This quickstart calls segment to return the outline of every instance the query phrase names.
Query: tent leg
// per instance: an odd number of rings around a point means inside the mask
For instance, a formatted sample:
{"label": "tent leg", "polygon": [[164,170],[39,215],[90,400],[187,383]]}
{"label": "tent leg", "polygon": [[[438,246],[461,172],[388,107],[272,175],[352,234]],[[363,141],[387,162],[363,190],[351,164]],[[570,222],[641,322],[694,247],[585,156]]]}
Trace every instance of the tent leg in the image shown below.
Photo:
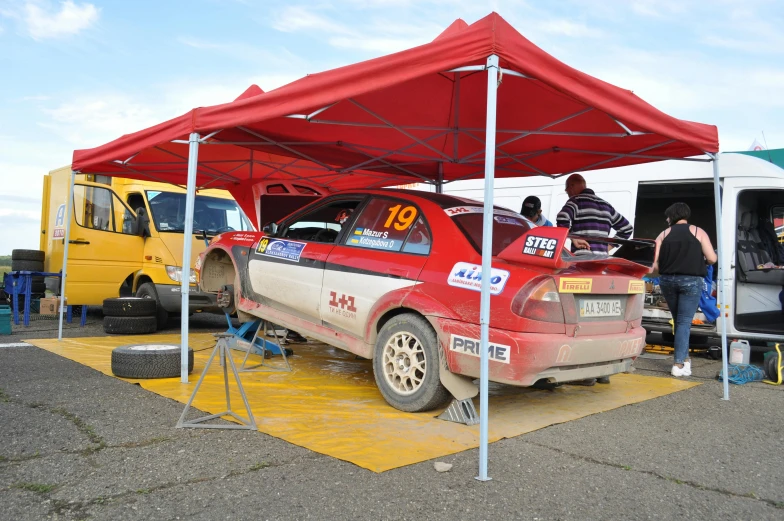
{"label": "tent leg", "polygon": [[489,334],[492,246],[494,181],[495,159],[496,126],[498,58],[495,54],[487,58],[487,70],[488,78],[485,148],[485,173],[482,253],[480,312],[480,435],[479,458],[479,475],[475,478],[480,481],[490,481],[488,474],[488,416]]}
{"label": "tent leg", "polygon": [[200,137],[198,133],[191,133],[189,137],[189,146],[185,219],[183,238],[183,255],[181,267],[181,383],[188,383],[189,315],[189,301],[191,258],[193,238],[193,221],[199,142]]}
{"label": "tent leg", "polygon": [[61,293],[59,314],[58,335],[58,341],[62,340],[63,319],[65,308],[64,302],[66,293],[65,294],[67,271],[68,255],[69,249],[73,202],[74,196],[75,172],[71,171],[70,187],[67,198],[66,209],[66,217],[62,267],[61,280]]}
{"label": "tent leg", "polygon": [[729,400],[728,370],[727,325],[728,320],[726,314],[724,284],[725,280],[724,273],[724,263],[725,261],[723,243],[722,224],[722,211],[720,181],[719,166],[719,154],[711,155],[713,159],[714,189],[715,207],[717,230],[717,253],[718,257],[717,292],[717,303],[720,312],[719,317],[721,321],[722,355],[723,391],[723,400]]}

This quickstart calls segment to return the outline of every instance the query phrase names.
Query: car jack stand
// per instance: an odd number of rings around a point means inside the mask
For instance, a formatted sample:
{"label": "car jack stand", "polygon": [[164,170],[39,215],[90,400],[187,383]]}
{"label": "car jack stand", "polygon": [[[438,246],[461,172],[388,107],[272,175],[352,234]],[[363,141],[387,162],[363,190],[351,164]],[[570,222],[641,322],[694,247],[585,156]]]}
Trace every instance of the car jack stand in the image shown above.
{"label": "car jack stand", "polygon": [[472,400],[471,398],[461,400],[453,399],[449,406],[442,414],[438,416],[438,419],[469,425],[473,425],[478,424],[480,420]]}
{"label": "car jack stand", "polygon": [[[203,428],[226,429],[240,429],[257,430],[257,426],[244,390],[227,341],[232,335],[225,333],[219,333],[215,335],[218,339],[214,349],[189,399],[177,423],[176,428]],[[222,412],[186,421],[186,416],[197,393],[216,355],[220,355],[220,360],[224,360],[223,367],[223,372],[227,410]],[[229,365],[230,367],[248,415],[248,421],[232,411],[230,400],[228,370]],[[230,415],[240,424],[204,424],[203,422]]]}
{"label": "car jack stand", "polygon": [[[272,330],[275,340],[271,350],[267,341],[263,340],[260,346],[255,342],[262,331],[266,331],[267,327],[266,321],[261,321],[259,324],[244,358],[239,370],[241,372],[291,372],[291,367],[288,361],[286,349],[282,347],[281,343],[274,325],[273,324]],[[274,351],[275,349],[281,354],[285,367],[270,365],[265,365],[265,360],[267,357],[267,351]],[[249,357],[252,353],[254,346],[256,350],[260,350],[261,363],[250,366],[246,366]]]}

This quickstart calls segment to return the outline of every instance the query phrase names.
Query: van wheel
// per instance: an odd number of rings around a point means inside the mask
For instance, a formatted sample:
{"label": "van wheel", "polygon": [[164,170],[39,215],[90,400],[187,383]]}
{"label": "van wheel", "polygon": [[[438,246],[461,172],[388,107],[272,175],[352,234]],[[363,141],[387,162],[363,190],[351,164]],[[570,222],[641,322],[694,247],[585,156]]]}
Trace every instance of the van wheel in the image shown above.
{"label": "van wheel", "polygon": [[153,284],[149,282],[140,285],[136,293],[136,297],[153,300],[156,304],[156,312],[155,314],[157,322],[157,329],[165,329],[168,323],[169,314],[160,304],[156,290]]}
{"label": "van wheel", "polygon": [[[116,376],[126,378],[135,378],[142,379],[179,377],[181,370],[181,346],[166,344],[135,344],[116,348],[112,351],[111,360],[112,373]],[[188,349],[188,373],[192,373],[194,362],[194,349]]]}
{"label": "van wheel", "polygon": [[451,396],[441,383],[439,373],[438,341],[436,333],[425,319],[415,314],[403,314],[395,317],[385,324],[378,336],[375,346],[373,362],[374,375],[378,387],[387,402],[394,407],[404,412],[418,412],[431,410],[444,403]]}

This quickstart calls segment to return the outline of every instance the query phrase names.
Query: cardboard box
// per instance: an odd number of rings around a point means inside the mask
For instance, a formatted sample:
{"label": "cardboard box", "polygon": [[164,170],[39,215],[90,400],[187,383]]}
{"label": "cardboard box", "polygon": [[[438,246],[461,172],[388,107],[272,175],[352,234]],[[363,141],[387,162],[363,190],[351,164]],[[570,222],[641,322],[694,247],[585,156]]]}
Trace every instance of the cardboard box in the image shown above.
{"label": "cardboard box", "polygon": [[[39,314],[44,315],[54,315],[59,314],[60,304],[60,297],[49,297],[45,298],[40,298],[40,307]],[[67,299],[65,299],[65,305],[67,305]]]}

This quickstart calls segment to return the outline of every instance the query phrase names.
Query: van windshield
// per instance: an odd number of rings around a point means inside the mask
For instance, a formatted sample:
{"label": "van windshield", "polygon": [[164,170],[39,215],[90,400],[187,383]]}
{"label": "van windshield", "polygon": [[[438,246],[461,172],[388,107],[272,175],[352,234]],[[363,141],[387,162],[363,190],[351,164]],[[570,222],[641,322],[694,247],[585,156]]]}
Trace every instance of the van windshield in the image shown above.
{"label": "van windshield", "polygon": [[[513,242],[536,225],[521,215],[510,210],[501,209],[496,207],[494,213],[492,248],[492,255],[496,256]],[[463,206],[452,208],[445,208],[445,212],[449,215],[470,242],[477,252],[482,253],[483,221],[483,206]]]}
{"label": "van windshield", "polygon": [[[205,232],[209,235],[231,231],[253,231],[250,223],[234,200],[197,195],[195,199],[193,221],[193,233],[200,233]],[[153,191],[146,192],[155,228],[160,232],[183,232],[185,221],[186,194],[169,192]]]}

